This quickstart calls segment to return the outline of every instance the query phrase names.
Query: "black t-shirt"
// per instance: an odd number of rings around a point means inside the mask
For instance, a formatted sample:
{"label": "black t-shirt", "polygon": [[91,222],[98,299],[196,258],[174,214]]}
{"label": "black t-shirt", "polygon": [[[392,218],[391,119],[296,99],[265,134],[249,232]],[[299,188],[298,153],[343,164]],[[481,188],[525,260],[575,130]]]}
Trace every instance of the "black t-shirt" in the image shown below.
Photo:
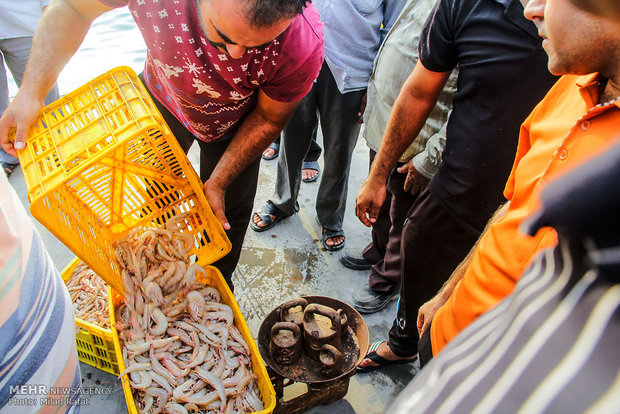
{"label": "black t-shirt", "polygon": [[420,61],[430,71],[443,72],[459,67],[457,90],[454,96],[454,107],[448,123],[446,148],[443,153],[443,162],[430,184],[429,190],[459,219],[481,231],[492,214],[504,199],[503,190],[514,161],[521,124],[557,79],[548,72],[546,54],[534,23],[523,17],[523,6],[519,0],[440,0],[426,22],[419,45]]}

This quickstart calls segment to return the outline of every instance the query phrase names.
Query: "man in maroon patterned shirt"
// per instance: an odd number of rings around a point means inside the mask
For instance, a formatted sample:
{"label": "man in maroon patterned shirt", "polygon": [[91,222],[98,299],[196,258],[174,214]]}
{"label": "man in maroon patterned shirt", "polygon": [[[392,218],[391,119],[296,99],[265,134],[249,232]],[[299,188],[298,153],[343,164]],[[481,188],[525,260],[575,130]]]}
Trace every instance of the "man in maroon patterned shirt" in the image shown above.
{"label": "man in maroon patterned shirt", "polygon": [[[127,5],[143,35],[148,50],[144,72],[141,76],[172,131],[186,152],[196,139],[201,148],[200,173],[209,204],[227,232],[233,246],[230,254],[215,263],[232,288],[231,277],[239,258],[256,191],[260,153],[281,131],[297,104],[311,88],[323,62],[323,41],[322,28],[316,8],[305,0],[54,0],[37,30],[33,48],[20,91],[0,120],[0,144],[10,155],[23,148],[28,129],[41,109],[43,98],[68,60],[76,51],[94,19],[108,10]],[[15,144],[8,143],[7,133],[10,127],[17,127]]]}

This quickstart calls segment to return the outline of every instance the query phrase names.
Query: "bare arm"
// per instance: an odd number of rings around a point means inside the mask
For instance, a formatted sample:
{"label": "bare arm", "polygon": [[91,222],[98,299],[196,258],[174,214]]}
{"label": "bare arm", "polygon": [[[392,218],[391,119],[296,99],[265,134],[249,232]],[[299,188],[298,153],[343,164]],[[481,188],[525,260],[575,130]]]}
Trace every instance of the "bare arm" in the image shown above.
{"label": "bare arm", "polygon": [[237,175],[261,154],[265,147],[269,145],[283,129],[299,102],[281,103],[270,98],[260,89],[257,106],[248,115],[238,129],[210,177],[204,184],[204,192],[214,213],[226,230],[231,228],[225,216],[224,201],[224,195],[227,188]]}
{"label": "bare arm", "polygon": [[422,305],[419,310],[417,324],[419,334],[420,338],[429,325],[438,309],[449,299],[457,284],[462,280],[467,269],[471,263],[480,241],[488,231],[492,225],[505,215],[511,202],[508,202],[498,208],[487,224],[486,228],[466,257],[457,267],[452,274],[439,291],[432,299]]}
{"label": "bare arm", "polygon": [[400,156],[407,148],[419,133],[434,106],[441,91],[451,72],[433,72],[428,70],[418,61],[411,74],[404,84],[392,110],[379,151],[373,163],[369,176],[362,186],[356,200],[356,215],[366,226],[370,226],[376,219],[379,210],[385,198],[385,185],[387,178]]}
{"label": "bare arm", "polygon": [[[93,20],[106,11],[112,9],[95,0],[54,0],[43,14],[38,26],[34,37],[33,44],[20,88],[16,96],[0,119],[0,144],[7,153],[16,156],[15,149],[21,149],[26,139],[28,130],[36,118],[42,106],[45,97],[56,81],[62,69],[80,46]],[[11,128],[16,128],[15,146],[8,142],[8,133]]]}

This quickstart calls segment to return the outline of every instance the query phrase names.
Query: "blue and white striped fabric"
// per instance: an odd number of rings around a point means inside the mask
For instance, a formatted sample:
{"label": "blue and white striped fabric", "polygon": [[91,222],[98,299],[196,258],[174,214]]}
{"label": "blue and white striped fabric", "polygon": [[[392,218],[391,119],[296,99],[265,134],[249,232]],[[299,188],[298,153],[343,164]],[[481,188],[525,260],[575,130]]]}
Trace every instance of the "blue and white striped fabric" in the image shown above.
{"label": "blue and white striped fabric", "polygon": [[406,0],[313,0],[319,12],[323,23],[325,58],[335,80],[340,94],[365,89],[372,71],[374,58],[385,36],[396,20]]}
{"label": "blue and white striped fabric", "polygon": [[78,413],[80,408],[76,403],[80,396],[80,376],[75,339],[75,328],[73,310],[70,299],[62,280],[43,244],[41,238],[5,176],[0,174],[0,266],[0,413],[55,413],[59,412]]}
{"label": "blue and white striped fabric", "polygon": [[561,237],[557,248],[542,251],[517,285],[514,292],[497,306],[480,317],[445,347],[401,393],[388,413],[527,413],[620,413],[620,285],[617,277],[620,263],[615,263],[613,273],[607,273],[587,262],[598,251],[585,249],[582,240]]}

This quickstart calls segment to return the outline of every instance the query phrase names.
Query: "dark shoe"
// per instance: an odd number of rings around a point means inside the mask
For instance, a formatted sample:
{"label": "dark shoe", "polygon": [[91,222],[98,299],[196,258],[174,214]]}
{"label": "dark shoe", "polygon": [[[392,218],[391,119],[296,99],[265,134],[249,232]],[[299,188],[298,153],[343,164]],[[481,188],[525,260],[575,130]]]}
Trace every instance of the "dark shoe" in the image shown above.
{"label": "dark shoe", "polygon": [[326,250],[331,251],[335,251],[339,250],[343,248],[345,244],[345,239],[340,243],[336,245],[331,246],[326,243],[328,239],[340,236],[344,236],[344,231],[342,230],[332,231],[322,227],[322,243]]}
{"label": "dark shoe", "polygon": [[279,143],[274,141],[267,147],[270,148],[274,151],[274,154],[273,155],[268,157],[266,157],[263,152],[262,159],[267,160],[272,160],[278,157],[279,153],[280,144]]}
{"label": "dark shoe", "polygon": [[7,177],[8,179],[14,171],[19,165],[19,163],[14,164],[5,162],[1,162],[2,164],[2,166]]}
{"label": "dark shoe", "polygon": [[365,357],[379,365],[373,366],[362,367],[358,366],[356,369],[358,373],[365,373],[374,371],[385,367],[391,365],[406,364],[415,362],[417,359],[417,355],[412,358],[401,359],[393,360],[389,360],[382,357],[378,355],[376,351],[380,345],[387,341],[375,341],[369,348],[368,352]]}
{"label": "dark shoe", "polygon": [[317,173],[314,177],[307,179],[302,179],[303,182],[309,183],[317,180],[320,174],[320,167],[317,161],[304,161],[302,164],[302,170],[308,169],[317,171]]}
{"label": "dark shoe", "polygon": [[[278,209],[271,201],[267,201],[260,211],[254,212],[252,218],[250,222],[250,226],[254,231],[258,232],[262,232],[272,228],[282,219],[288,216]],[[258,216],[262,220],[264,224],[263,226],[258,226],[254,221],[254,216]]]}
{"label": "dark shoe", "polygon": [[372,291],[367,282],[364,287],[352,293],[352,301],[353,307],[361,313],[374,313],[386,307],[391,301],[396,300],[399,296],[399,288],[395,287],[389,294],[383,294]]}
{"label": "dark shoe", "polygon": [[345,249],[341,254],[339,258],[340,262],[346,267],[350,269],[357,270],[368,270],[371,268],[371,264],[365,259],[359,249],[354,249]]}

